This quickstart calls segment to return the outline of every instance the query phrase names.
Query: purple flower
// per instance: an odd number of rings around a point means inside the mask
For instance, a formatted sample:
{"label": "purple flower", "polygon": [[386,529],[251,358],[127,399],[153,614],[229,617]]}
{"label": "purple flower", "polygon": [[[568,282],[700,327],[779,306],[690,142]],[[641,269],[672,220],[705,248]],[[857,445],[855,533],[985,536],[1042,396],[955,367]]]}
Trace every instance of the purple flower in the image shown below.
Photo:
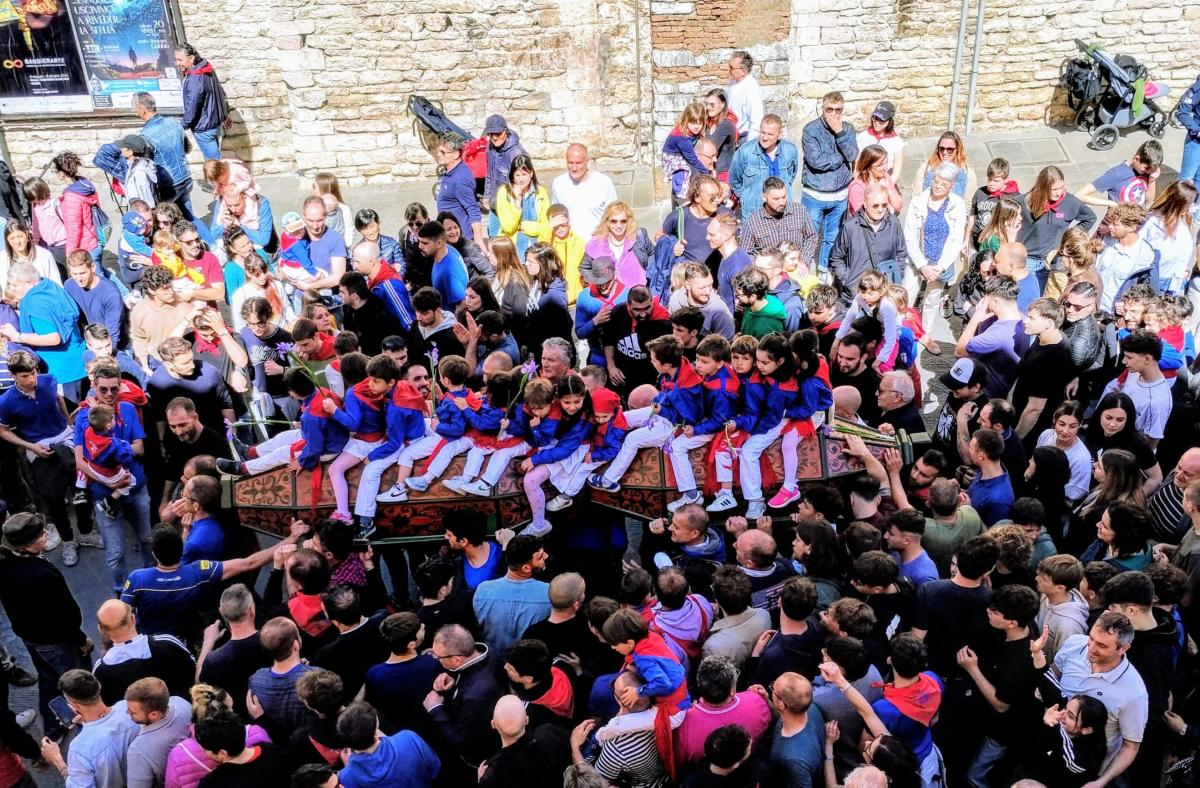
{"label": "purple flower", "polygon": [[532,358],[524,364],[519,370],[526,376],[532,376],[537,374],[538,370],[538,366],[535,360]]}
{"label": "purple flower", "polygon": [[431,366],[436,367],[439,361],[439,353],[436,346],[431,348],[428,354]]}
{"label": "purple flower", "polygon": [[292,353],[294,349],[294,343],[281,342],[276,345],[276,349],[277,351],[286,355]]}

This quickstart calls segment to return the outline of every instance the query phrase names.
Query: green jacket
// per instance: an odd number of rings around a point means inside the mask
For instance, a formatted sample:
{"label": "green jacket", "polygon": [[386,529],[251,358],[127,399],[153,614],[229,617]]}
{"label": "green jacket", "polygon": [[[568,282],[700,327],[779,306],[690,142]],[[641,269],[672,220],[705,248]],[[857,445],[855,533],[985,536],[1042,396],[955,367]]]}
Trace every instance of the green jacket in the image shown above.
{"label": "green jacket", "polygon": [[741,327],[741,333],[758,338],[765,336],[772,333],[784,331],[787,315],[786,310],[782,304],[774,295],[769,294],[765,298],[766,302],[762,309],[756,312],[752,309],[748,309],[744,312]]}

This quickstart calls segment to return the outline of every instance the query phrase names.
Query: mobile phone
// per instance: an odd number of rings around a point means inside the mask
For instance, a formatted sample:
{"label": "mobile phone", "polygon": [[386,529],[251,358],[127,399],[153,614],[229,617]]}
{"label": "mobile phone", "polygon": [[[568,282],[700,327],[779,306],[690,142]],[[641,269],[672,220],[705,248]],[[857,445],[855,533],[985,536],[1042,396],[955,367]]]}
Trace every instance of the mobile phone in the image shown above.
{"label": "mobile phone", "polygon": [[60,695],[55,697],[49,701],[49,707],[64,727],[69,728],[73,727],[76,714],[64,696]]}
{"label": "mobile phone", "polygon": [[364,538],[355,538],[352,542],[352,550],[355,552],[366,552],[370,547],[370,543],[368,539]]}

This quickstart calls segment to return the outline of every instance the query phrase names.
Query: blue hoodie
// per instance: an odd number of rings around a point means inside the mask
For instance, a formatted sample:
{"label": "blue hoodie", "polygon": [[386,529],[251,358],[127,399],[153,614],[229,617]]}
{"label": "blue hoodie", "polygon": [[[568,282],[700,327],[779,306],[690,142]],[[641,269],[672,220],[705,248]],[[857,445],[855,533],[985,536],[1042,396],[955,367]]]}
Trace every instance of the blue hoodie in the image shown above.
{"label": "blue hoodie", "polygon": [[415,388],[409,383],[403,381],[395,384],[385,407],[385,442],[368,454],[367,461],[382,460],[394,454],[412,441],[420,439],[425,435],[426,427],[424,411],[413,407],[418,401],[423,402]]}
{"label": "blue hoodie", "polygon": [[319,390],[304,401],[300,421],[300,432],[305,444],[296,458],[301,468],[310,470],[319,464],[322,455],[340,453],[344,448],[349,438],[349,432],[337,421],[324,414],[323,410],[317,412],[318,405],[314,401],[321,392],[328,396],[334,396],[327,390]]}
{"label": "blue hoodie", "polygon": [[[530,459],[535,466],[566,460],[589,438],[593,425],[589,419],[580,418],[578,422],[567,429],[565,433],[555,438],[553,443],[537,450]],[[555,402],[550,413],[534,431],[539,432],[543,430],[554,430],[552,434],[557,436],[561,423],[568,418]]]}
{"label": "blue hoodie", "polygon": [[436,405],[435,413],[437,420],[435,431],[439,436],[448,440],[456,440],[464,436],[468,427],[468,423],[464,414],[467,409],[461,410],[453,403],[453,398],[468,398],[473,396],[473,392],[465,386],[459,389],[447,391]]}
{"label": "blue hoodie", "polygon": [[660,393],[654,398],[654,402],[659,405],[658,415],[674,425],[694,425],[703,420],[705,412],[703,380],[685,358],[681,365],[673,375],[660,375]]}
{"label": "blue hoodie", "polygon": [[760,412],[766,407],[767,396],[770,386],[770,380],[755,371],[747,376],[738,375],[741,383],[742,400],[738,415],[735,420],[736,430],[754,433]]}
{"label": "blue hoodie", "polygon": [[725,364],[712,375],[704,379],[704,418],[693,426],[696,435],[714,434],[721,431],[726,423],[736,418],[741,383],[729,365]]}
{"label": "blue hoodie", "polygon": [[833,404],[832,392],[829,386],[820,377],[814,376],[800,382],[792,403],[785,408],[785,416],[790,419],[800,420],[811,418],[815,413],[828,410]]}
{"label": "blue hoodie", "polygon": [[440,760],[428,744],[412,731],[402,730],[397,733],[380,739],[374,752],[354,752],[338,775],[338,781],[345,788],[375,788],[382,785],[391,788],[429,788],[440,771]]}
{"label": "blue hoodie", "polygon": [[384,431],[384,406],[376,407],[361,397],[357,385],[346,392],[342,406],[332,414],[332,418],[356,436],[371,435],[382,435]]}

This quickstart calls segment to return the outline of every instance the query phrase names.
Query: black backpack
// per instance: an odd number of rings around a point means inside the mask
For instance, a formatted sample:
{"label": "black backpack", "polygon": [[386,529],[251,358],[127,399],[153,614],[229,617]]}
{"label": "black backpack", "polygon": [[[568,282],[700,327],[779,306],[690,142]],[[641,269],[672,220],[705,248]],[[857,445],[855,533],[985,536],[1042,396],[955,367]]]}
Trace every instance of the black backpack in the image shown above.
{"label": "black backpack", "polygon": [[1066,92],[1068,105],[1073,110],[1079,110],[1100,95],[1102,88],[1100,72],[1096,63],[1089,58],[1076,58],[1069,61],[1063,74],[1061,82]]}

